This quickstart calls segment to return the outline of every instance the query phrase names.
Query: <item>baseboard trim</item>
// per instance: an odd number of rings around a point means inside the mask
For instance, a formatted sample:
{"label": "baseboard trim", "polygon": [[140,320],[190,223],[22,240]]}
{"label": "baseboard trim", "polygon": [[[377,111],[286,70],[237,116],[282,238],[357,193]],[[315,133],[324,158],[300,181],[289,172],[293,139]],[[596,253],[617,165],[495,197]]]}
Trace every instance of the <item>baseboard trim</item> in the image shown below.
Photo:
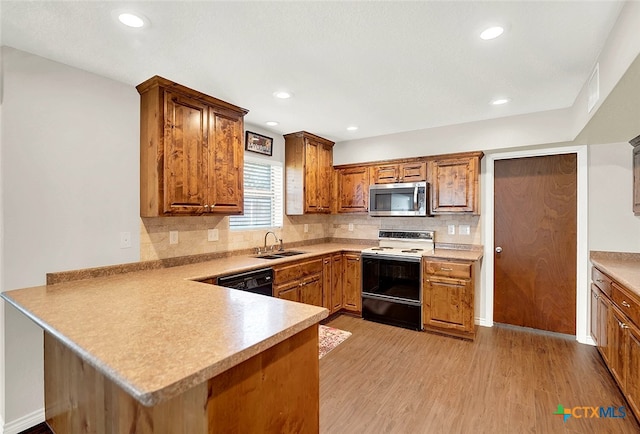
{"label": "baseboard trim", "polygon": [[45,421],[45,414],[44,407],[33,412],[5,424],[0,425],[0,434],[18,434],[21,432],[39,424]]}

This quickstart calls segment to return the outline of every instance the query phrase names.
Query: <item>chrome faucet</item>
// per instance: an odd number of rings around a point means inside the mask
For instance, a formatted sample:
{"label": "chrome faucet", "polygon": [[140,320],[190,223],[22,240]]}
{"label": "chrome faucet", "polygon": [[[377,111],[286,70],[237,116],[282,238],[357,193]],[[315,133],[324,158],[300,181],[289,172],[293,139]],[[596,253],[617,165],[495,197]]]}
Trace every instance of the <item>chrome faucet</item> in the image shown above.
{"label": "chrome faucet", "polygon": [[[264,250],[266,253],[267,249],[267,238],[269,234],[272,234],[275,238],[277,243],[278,241],[280,245],[278,250],[281,251],[285,250],[284,249],[283,246],[282,239],[278,239],[277,235],[273,232],[272,231],[268,231],[265,235],[264,246]],[[273,245],[272,245],[270,250],[273,250]]]}

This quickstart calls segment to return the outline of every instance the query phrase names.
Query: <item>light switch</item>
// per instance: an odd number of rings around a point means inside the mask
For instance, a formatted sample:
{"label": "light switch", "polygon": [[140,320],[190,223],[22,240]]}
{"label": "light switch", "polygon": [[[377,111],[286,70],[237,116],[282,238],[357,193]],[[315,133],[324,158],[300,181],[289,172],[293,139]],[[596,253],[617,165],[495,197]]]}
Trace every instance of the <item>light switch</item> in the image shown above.
{"label": "light switch", "polygon": [[459,225],[459,234],[462,235],[470,235],[470,225]]}
{"label": "light switch", "polygon": [[449,226],[448,224],[448,234],[451,235],[455,235],[456,231],[455,230],[455,226],[454,224],[450,224]]}
{"label": "light switch", "polygon": [[309,230],[308,224],[304,224],[304,233],[307,233]]}
{"label": "light switch", "polygon": [[348,230],[349,232],[353,232],[354,228],[354,227],[353,223],[349,223],[348,226]]}
{"label": "light switch", "polygon": [[178,231],[170,231],[169,234],[169,243],[172,244],[178,244]]}
{"label": "light switch", "polygon": [[219,234],[218,229],[209,229],[208,232],[208,241],[218,241],[219,239]]}

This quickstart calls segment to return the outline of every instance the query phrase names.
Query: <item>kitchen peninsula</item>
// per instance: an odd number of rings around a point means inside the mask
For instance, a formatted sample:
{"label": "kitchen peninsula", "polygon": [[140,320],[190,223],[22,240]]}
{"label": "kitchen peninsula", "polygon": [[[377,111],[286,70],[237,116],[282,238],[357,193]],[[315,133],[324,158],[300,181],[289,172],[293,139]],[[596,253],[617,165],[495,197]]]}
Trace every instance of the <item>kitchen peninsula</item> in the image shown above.
{"label": "kitchen peninsula", "polygon": [[44,329],[45,355],[45,404],[47,421],[56,433],[138,433],[289,432],[318,432],[319,406],[318,322],[327,316],[327,309],[204,284],[193,280],[234,263],[234,269],[248,267],[260,260],[247,257],[237,257],[169,268],[125,273],[5,292],[1,296]]}

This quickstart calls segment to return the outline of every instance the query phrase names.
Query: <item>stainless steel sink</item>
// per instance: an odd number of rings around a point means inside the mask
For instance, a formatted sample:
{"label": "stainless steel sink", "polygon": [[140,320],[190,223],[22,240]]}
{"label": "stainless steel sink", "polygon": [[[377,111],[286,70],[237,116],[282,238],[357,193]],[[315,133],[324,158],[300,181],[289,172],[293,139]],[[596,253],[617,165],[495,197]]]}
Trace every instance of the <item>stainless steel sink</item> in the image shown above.
{"label": "stainless steel sink", "polygon": [[280,251],[282,252],[277,252],[270,254],[259,255],[255,257],[261,259],[266,259],[270,260],[283,258],[287,257],[294,256],[306,253],[307,252],[295,251]]}

